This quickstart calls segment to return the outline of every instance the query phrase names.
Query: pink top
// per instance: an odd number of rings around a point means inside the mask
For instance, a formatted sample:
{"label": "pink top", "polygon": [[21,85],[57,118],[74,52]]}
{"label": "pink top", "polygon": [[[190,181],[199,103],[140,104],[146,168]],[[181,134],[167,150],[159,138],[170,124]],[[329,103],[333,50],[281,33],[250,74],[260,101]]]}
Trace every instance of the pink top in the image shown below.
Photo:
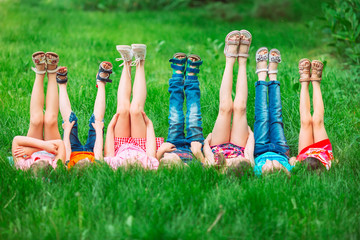
{"label": "pink top", "polygon": [[129,143],[125,143],[120,146],[115,153],[115,157],[105,157],[104,160],[110,166],[114,169],[116,169],[121,166],[123,166],[129,164],[139,164],[143,167],[149,169],[157,169],[159,165],[159,161],[155,158],[153,157],[147,156],[146,152],[140,147]]}
{"label": "pink top", "polygon": [[55,169],[57,165],[55,159],[55,155],[47,152],[45,151],[37,151],[39,152],[35,152],[29,157],[31,158],[24,159],[20,159],[15,162],[15,166],[18,168],[22,170],[26,170],[29,169],[34,162],[41,159],[42,160],[48,161],[49,164]]}

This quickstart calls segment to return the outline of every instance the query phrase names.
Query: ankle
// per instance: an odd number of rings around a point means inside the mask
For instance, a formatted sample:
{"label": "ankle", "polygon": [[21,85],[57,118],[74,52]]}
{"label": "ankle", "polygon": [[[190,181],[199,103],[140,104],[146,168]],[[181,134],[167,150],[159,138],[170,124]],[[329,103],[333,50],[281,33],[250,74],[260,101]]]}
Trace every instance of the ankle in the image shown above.
{"label": "ankle", "polygon": [[247,63],[247,58],[243,57],[239,57],[238,60],[239,65],[246,65]]}
{"label": "ankle", "polygon": [[277,74],[269,74],[269,80],[272,81],[277,81]]}

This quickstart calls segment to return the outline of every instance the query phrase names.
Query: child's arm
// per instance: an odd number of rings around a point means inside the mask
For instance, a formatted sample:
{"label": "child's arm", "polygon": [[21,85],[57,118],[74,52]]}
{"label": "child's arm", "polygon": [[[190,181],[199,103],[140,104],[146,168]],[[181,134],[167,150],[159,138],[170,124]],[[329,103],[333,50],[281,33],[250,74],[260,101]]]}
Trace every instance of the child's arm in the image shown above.
{"label": "child's arm", "polygon": [[119,116],[119,113],[116,113],[113,117],[108,126],[105,140],[104,155],[106,157],[114,157],[115,155],[115,147],[114,143],[115,135],[114,130],[117,120]]}
{"label": "child's arm", "polygon": [[247,142],[245,147],[244,154],[245,158],[249,160],[252,166],[254,166],[255,165],[254,160],[254,147],[255,143],[254,134],[249,126],[248,127],[249,134],[248,137]]}
{"label": "child's arm", "polygon": [[99,160],[103,159],[103,153],[102,155],[103,147],[103,133],[104,123],[101,121],[94,120],[96,121],[93,123],[92,124],[95,130],[96,136],[96,138],[93,151],[94,151],[94,155],[95,159]]}
{"label": "child's arm", "polygon": [[191,146],[190,148],[195,157],[200,160],[204,165],[205,163],[205,159],[203,154],[201,150],[202,144],[200,142],[194,141],[192,143],[191,141]]}
{"label": "child's arm", "polygon": [[203,149],[205,156],[205,164],[210,165],[214,165],[215,163],[214,155],[210,147],[210,142],[212,137],[212,133],[210,133],[207,137],[204,142],[204,146]]}
{"label": "child's arm", "polygon": [[62,125],[62,126],[64,130],[63,142],[64,144],[66,154],[65,158],[66,161],[70,160],[71,152],[72,152],[71,148],[70,137],[71,130],[73,126],[75,123],[75,121],[74,121],[70,123],[69,121],[65,121]]}
{"label": "child's arm", "polygon": [[146,112],[142,112],[143,117],[147,128],[146,131],[146,153],[147,155],[152,157],[156,157],[156,139],[152,121],[149,119],[145,113]]}
{"label": "child's arm", "polygon": [[66,152],[64,142],[60,139],[56,140],[52,140],[49,142],[52,142],[57,145],[58,150],[56,155],[55,157],[55,161],[61,160],[63,163],[64,164],[65,164],[66,158]]}
{"label": "child's arm", "polygon": [[164,154],[168,152],[172,152],[176,150],[176,148],[174,144],[168,142],[164,142],[159,148],[157,151],[156,156],[157,159],[160,160]]}

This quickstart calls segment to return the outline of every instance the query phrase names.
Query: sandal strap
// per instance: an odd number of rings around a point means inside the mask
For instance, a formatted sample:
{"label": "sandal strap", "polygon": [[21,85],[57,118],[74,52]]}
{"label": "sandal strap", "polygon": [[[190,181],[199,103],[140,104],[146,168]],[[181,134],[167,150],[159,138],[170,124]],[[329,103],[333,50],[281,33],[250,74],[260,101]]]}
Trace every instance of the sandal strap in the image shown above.
{"label": "sandal strap", "polygon": [[270,70],[269,69],[268,74],[277,74],[278,72],[278,70]]}
{"label": "sandal strap", "polygon": [[123,58],[116,58],[115,61],[124,61],[118,66],[120,67],[125,65],[125,61],[127,61]]}
{"label": "sandal strap", "polygon": [[187,58],[179,59],[175,58],[171,58],[170,60],[169,58],[169,62],[176,64],[184,64],[186,62]]}
{"label": "sandal strap", "polygon": [[[109,82],[111,83],[112,81],[113,80],[109,79],[110,75],[112,72],[112,68],[108,69],[104,69],[102,66],[102,62],[99,66],[98,74],[97,75],[96,79],[100,81]],[[105,77],[101,77],[100,74],[101,73],[105,73],[109,74]]]}
{"label": "sandal strap", "polygon": [[265,61],[269,60],[268,59],[268,54],[262,55],[263,54],[258,54],[257,52],[256,57],[256,62]]}
{"label": "sandal strap", "polygon": [[273,56],[269,54],[269,62],[277,63],[281,63],[281,56],[280,55],[278,56]]}
{"label": "sandal strap", "polygon": [[245,53],[247,54],[243,53],[240,53],[236,56],[241,57],[245,57],[245,58],[249,57],[249,54]]}
{"label": "sandal strap", "polygon": [[175,64],[171,64],[171,68],[175,70],[178,70],[183,72],[185,69],[185,65],[180,66]]}
{"label": "sandal strap", "polygon": [[47,70],[48,73],[56,73],[58,70],[59,69],[58,65],[55,69],[51,70]]}
{"label": "sandal strap", "polygon": [[187,61],[187,63],[191,66],[198,66],[202,65],[203,61],[199,60],[194,62],[195,61],[191,61],[189,58]]}
{"label": "sandal strap", "polygon": [[[67,82],[68,81],[67,72],[65,73],[56,72],[56,79],[57,83],[62,84]],[[62,79],[58,76],[66,76],[66,78]]]}
{"label": "sandal strap", "polygon": [[240,41],[233,40],[229,40],[225,42],[229,45],[239,45]]}
{"label": "sandal strap", "polygon": [[268,72],[268,71],[267,67],[266,69],[264,68],[262,69],[257,69],[255,73],[256,74],[260,72]]}
{"label": "sandal strap", "polygon": [[38,70],[34,67],[31,67],[32,70],[37,74],[45,74],[46,73],[46,69],[42,71]]}
{"label": "sandal strap", "polygon": [[250,45],[251,43],[251,41],[250,40],[242,39],[241,41],[240,39],[240,44],[246,45]]}
{"label": "sandal strap", "polygon": [[188,67],[186,70],[187,72],[194,73],[199,73],[200,71],[200,69],[198,68],[192,68]]}
{"label": "sandal strap", "polygon": [[225,53],[225,50],[224,52],[225,56],[228,57],[232,57],[237,58],[238,56],[238,54],[234,53]]}

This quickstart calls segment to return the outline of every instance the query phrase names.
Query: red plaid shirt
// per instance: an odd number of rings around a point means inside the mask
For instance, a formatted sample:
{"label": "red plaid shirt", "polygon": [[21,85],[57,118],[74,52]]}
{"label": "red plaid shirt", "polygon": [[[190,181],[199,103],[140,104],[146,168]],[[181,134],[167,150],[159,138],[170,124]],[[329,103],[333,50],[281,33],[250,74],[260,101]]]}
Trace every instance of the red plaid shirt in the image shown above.
{"label": "red plaid shirt", "polygon": [[[122,144],[129,143],[139,147],[146,151],[146,138],[141,138],[123,137],[115,137],[114,140],[115,153],[116,153],[118,149]],[[157,150],[164,141],[164,138],[158,137],[156,139],[156,144]]]}

